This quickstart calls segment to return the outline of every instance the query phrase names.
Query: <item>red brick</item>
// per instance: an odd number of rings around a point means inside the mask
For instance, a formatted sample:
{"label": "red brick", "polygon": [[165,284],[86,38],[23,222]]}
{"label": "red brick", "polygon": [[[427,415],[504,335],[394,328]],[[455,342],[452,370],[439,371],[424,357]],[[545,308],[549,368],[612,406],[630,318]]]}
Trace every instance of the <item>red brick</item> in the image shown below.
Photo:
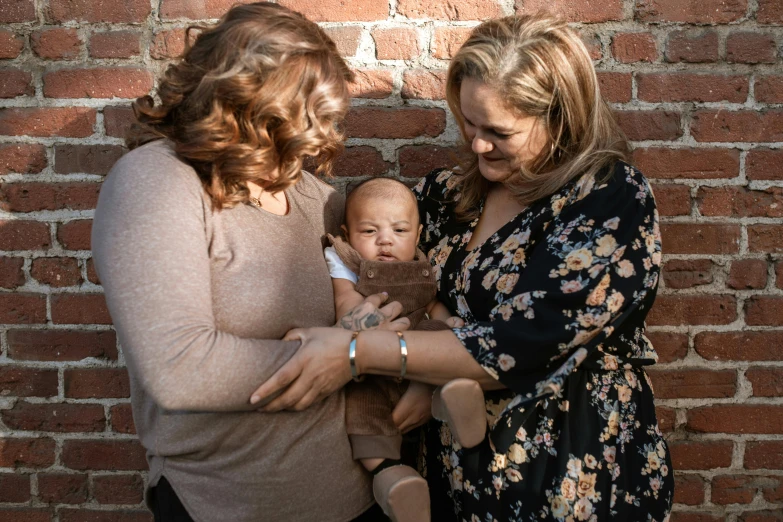
{"label": "red brick", "polygon": [[17,430],[66,432],[95,432],[104,430],[106,422],[102,405],[92,404],[35,404],[18,401],[12,409],[0,410],[0,417],[8,428]]}
{"label": "red brick", "polygon": [[16,23],[21,22],[36,21],[37,17],[34,2],[33,0],[0,0],[0,23]]}
{"label": "red brick", "polygon": [[359,138],[412,138],[420,136],[428,136],[435,137],[441,134],[445,129],[446,119],[444,110],[438,109],[410,108],[399,108],[393,109],[370,107],[354,107],[349,111],[345,121],[345,125],[348,136]]}
{"label": "red brick", "polygon": [[760,326],[783,326],[783,297],[775,296],[759,296],[761,295],[748,298],[745,303],[745,323],[749,325]]}
{"label": "red brick", "polygon": [[783,289],[783,262],[775,262],[775,286],[780,289]]}
{"label": "red brick", "polygon": [[78,210],[89,210],[95,208],[101,184],[86,182],[75,182],[73,183],[11,183],[0,187],[0,195],[3,199],[0,203],[0,208],[13,212],[30,212],[34,211],[67,209]]}
{"label": "red brick", "polygon": [[774,503],[783,501],[783,481],[780,476],[770,476],[765,478],[764,482],[759,481],[762,489],[764,499],[769,502]]}
{"label": "red brick", "polygon": [[762,434],[779,434],[783,425],[783,406],[777,405],[735,404],[723,404],[725,405],[705,406],[688,410],[686,427],[691,431],[706,433],[730,433],[741,434],[745,433]]}
{"label": "red brick", "polygon": [[728,225],[697,223],[669,223],[661,226],[661,231],[663,243],[663,252],[667,254],[729,254],[738,252],[740,232],[739,227],[735,225]]}
{"label": "red brick", "polygon": [[523,13],[532,14],[538,11],[548,11],[561,16],[572,22],[583,22],[588,23],[603,22],[623,19],[623,0],[604,0],[600,1],[582,0],[575,0],[567,2],[554,2],[547,0],[515,0],[515,8],[517,13]]}
{"label": "red brick", "polygon": [[783,368],[751,368],[746,371],[745,377],[751,382],[753,389],[753,396],[760,397],[778,397],[783,396]]}
{"label": "red brick", "polygon": [[354,22],[384,20],[389,17],[389,7],[387,0],[363,0],[359,2],[347,2],[343,0],[322,0],[318,2],[313,2],[309,0],[279,0],[278,3],[301,13],[311,20],[318,22],[341,21],[350,21]]}
{"label": "red brick", "polygon": [[756,111],[737,111],[704,110],[693,112],[691,133],[697,141],[706,142],[776,142],[783,141],[783,110],[771,110],[766,112]]}
{"label": "red brick", "polygon": [[41,501],[52,504],[80,504],[87,501],[88,495],[88,478],[86,474],[50,473],[45,474],[38,474],[38,496]]}
{"label": "red brick", "polygon": [[175,58],[179,57],[183,54],[185,46],[185,30],[181,28],[177,29],[163,30],[156,33],[150,47],[150,55],[153,59],[160,60]]}
{"label": "red brick", "polygon": [[719,38],[717,32],[711,29],[698,28],[694,29],[679,31],[673,31],[669,34],[666,46],[665,57],[666,61],[671,62],[681,62],[698,63],[717,62],[719,59]]}
{"label": "red brick", "polygon": [[45,97],[56,98],[135,98],[149,93],[153,85],[153,76],[151,72],[145,69],[130,67],[126,68],[116,67],[106,67],[104,68],[76,69],[63,69],[47,73],[43,77],[43,92]]}
{"label": "red brick", "polygon": [[43,145],[33,144],[22,144],[11,143],[7,144],[0,144],[0,175],[11,173],[20,173],[24,174],[41,172],[47,166],[46,150]]}
{"label": "red brick", "polygon": [[419,44],[419,37],[416,29],[410,28],[376,28],[371,31],[371,35],[375,43],[376,51],[376,58],[379,60],[407,60],[416,58],[421,52],[421,48]]}
{"label": "red brick", "polygon": [[650,33],[616,33],[612,40],[612,53],[616,61],[623,63],[648,62],[655,62],[658,57],[656,42],[654,36]]}
{"label": "red brick", "polygon": [[52,321],[56,324],[111,324],[111,318],[108,311],[103,294],[85,294],[62,293],[52,295],[51,300],[51,305]]}
{"label": "red brick", "polygon": [[105,131],[107,136],[124,138],[132,123],[136,121],[132,109],[124,106],[108,106],[103,109]]}
{"label": "red brick", "polygon": [[461,46],[467,39],[472,29],[464,27],[435,27],[433,42],[431,46],[431,53],[434,58],[447,60],[453,57]]}
{"label": "red brick", "polygon": [[123,511],[109,510],[94,510],[66,508],[58,511],[60,522],[153,522],[153,514],[146,510]]}
{"label": "red brick", "polygon": [[228,0],[212,0],[208,2],[194,2],[187,0],[162,0],[160,3],[160,17],[164,20],[183,18],[192,20],[220,18],[235,2]]}
{"label": "red brick", "polygon": [[665,363],[673,362],[683,358],[687,355],[688,347],[688,336],[684,334],[656,331],[658,332],[646,332],[646,336],[651,342],[659,357],[659,363]]}
{"label": "red brick", "polygon": [[91,36],[89,51],[91,57],[96,58],[128,58],[140,55],[140,33],[137,31],[119,30],[121,31],[114,31],[95,33]]}
{"label": "red brick", "polygon": [[130,398],[130,385],[127,370],[123,368],[80,368],[78,369],[66,369],[64,375],[64,385],[65,397],[78,399],[99,398]]}
{"label": "red brick", "polygon": [[704,502],[704,480],[699,475],[691,474],[675,474],[675,479],[674,502],[689,505],[698,505]]}
{"label": "red brick", "polygon": [[11,31],[0,31],[0,59],[12,59],[18,57],[24,47],[24,38]]}
{"label": "red brick", "polygon": [[603,45],[599,34],[594,32],[588,32],[583,29],[580,33],[581,38],[592,60],[596,62],[600,61],[603,57]]}
{"label": "red brick", "polygon": [[680,370],[649,370],[648,373],[653,381],[656,399],[701,398],[726,398],[733,397],[736,392],[736,370],[712,370],[682,369]]}
{"label": "red brick", "polygon": [[95,268],[93,259],[91,258],[87,260],[86,269],[87,267],[87,278],[91,283],[96,284],[101,284]]}
{"label": "red brick", "polygon": [[632,75],[628,73],[597,71],[597,77],[601,94],[608,102],[619,103],[630,102],[632,94]]}
{"label": "red brick", "polygon": [[751,502],[757,490],[758,486],[757,481],[762,478],[743,475],[723,475],[714,477],[712,481],[712,502],[720,505],[733,504],[747,504]]}
{"label": "red brick", "polygon": [[773,511],[752,511],[743,513],[737,518],[738,522],[779,522],[783,521],[783,514],[778,510]]}
{"label": "red brick", "polygon": [[34,94],[34,89],[32,85],[32,76],[29,72],[16,69],[0,69],[0,98],[14,98],[20,96],[29,96]]}
{"label": "red brick", "polygon": [[733,449],[733,443],[729,441],[688,441],[680,440],[678,441],[671,441],[668,443],[671,455],[672,463],[672,467],[677,470],[707,470],[717,468],[729,467],[731,464]]}
{"label": "red brick", "polygon": [[116,346],[116,335],[114,331],[46,330],[35,330],[13,329],[8,332],[8,356],[13,359],[18,360],[51,361],[76,361],[92,357],[101,359],[116,360],[118,356]]}
{"label": "red brick", "polygon": [[697,353],[707,360],[764,361],[774,361],[783,360],[783,354],[779,348],[783,342],[783,331],[746,331],[742,332],[701,332],[694,337],[694,346]]}
{"label": "red brick", "polygon": [[387,174],[393,165],[389,162],[383,160],[381,153],[375,148],[368,146],[356,146],[354,147],[347,147],[334,163],[334,173],[338,176],[381,176]]}
{"label": "red brick", "polygon": [[83,173],[105,175],[125,152],[123,147],[115,145],[79,145],[63,144],[55,146],[54,156],[55,160],[54,171],[61,174]]}
{"label": "red brick", "polygon": [[756,14],[756,21],[761,24],[778,25],[783,25],[783,3],[779,0],[758,0],[758,6]]}
{"label": "red brick", "polygon": [[637,0],[635,6],[635,19],[644,22],[679,22],[692,23],[723,24],[739,20],[745,16],[747,9],[747,0],[700,0],[696,2],[682,2],[678,0]]}
{"label": "red brick", "polygon": [[82,42],[76,30],[72,28],[52,28],[35,31],[31,34],[31,47],[34,53],[43,58],[57,60],[70,60],[78,58],[81,52]]}
{"label": "red brick", "polygon": [[438,0],[397,0],[397,13],[405,17],[417,19],[421,18],[439,20],[461,21],[468,20],[484,20],[501,16],[503,12],[497,0],[484,0],[480,2],[469,0],[452,0],[445,2]]}
{"label": "red brick", "polygon": [[750,441],[746,442],[744,459],[744,465],[745,469],[753,470],[758,469],[783,469],[783,440],[776,440],[772,441]]}
{"label": "red brick", "polygon": [[777,48],[774,36],[770,35],[753,32],[744,31],[729,34],[726,41],[726,61],[730,63],[747,63],[751,64],[764,63],[775,63],[777,54]]}
{"label": "red brick", "polygon": [[392,94],[393,88],[393,79],[391,71],[385,70],[358,69],[354,71],[355,76],[354,81],[349,86],[352,97],[378,99],[386,98]]}
{"label": "red brick", "polygon": [[739,176],[740,168],[739,151],[735,149],[672,149],[660,147],[640,148],[633,151],[633,163],[643,171],[648,178],[669,179],[727,179]]}
{"label": "red brick", "polygon": [[63,444],[61,459],[64,465],[74,470],[146,470],[147,466],[144,449],[137,440],[65,440]]}
{"label": "red brick", "polygon": [[111,430],[118,433],[135,434],[136,432],[132,414],[132,409],[130,404],[118,404],[110,408]]}
{"label": "red brick", "polygon": [[345,57],[351,57],[356,55],[363,31],[361,27],[351,26],[336,27],[323,28],[327,34],[335,43],[340,54]]}
{"label": "red brick", "polygon": [[55,441],[49,438],[38,437],[32,438],[13,438],[5,436],[0,439],[0,466],[14,468],[45,468],[54,464],[55,456]]}
{"label": "red brick", "polygon": [[0,473],[0,502],[18,503],[27,502],[31,500],[30,485],[30,476],[10,473]]}
{"label": "red brick", "polygon": [[639,100],[654,102],[713,102],[724,101],[742,103],[747,99],[749,90],[749,81],[747,76],[739,75],[701,74],[673,72],[675,73],[642,73],[637,75],[638,95]]}
{"label": "red brick", "polygon": [[417,70],[406,70],[403,75],[403,85],[401,91],[401,97],[404,99],[414,99],[441,100],[445,99],[446,77],[446,71],[421,69]]}
{"label": "red brick", "polygon": [[93,496],[100,504],[138,504],[143,500],[144,486],[142,477],[136,473],[131,475],[94,476],[92,487]]}
{"label": "red brick", "polygon": [[15,288],[24,284],[25,278],[23,271],[24,259],[19,257],[4,257],[0,257],[0,288],[11,289]]}
{"label": "red brick", "polygon": [[756,100],[765,103],[783,103],[783,76],[777,75],[763,75],[759,76],[756,76],[754,91]]}
{"label": "red brick", "polygon": [[46,296],[41,294],[19,293],[0,293],[0,324],[4,323],[11,324],[33,324],[46,322]]}
{"label": "red brick", "polygon": [[671,111],[653,111],[642,110],[638,111],[614,111],[615,117],[628,138],[633,141],[652,140],[674,140],[683,135],[680,123],[680,113]]}
{"label": "red brick", "polygon": [[20,508],[9,507],[7,508],[0,508],[0,522],[51,522],[53,515],[48,509]]}
{"label": "red brick", "polygon": [[761,259],[745,259],[732,262],[729,277],[727,283],[730,288],[742,290],[749,289],[760,289],[766,287],[768,265],[766,261]]}
{"label": "red brick", "polygon": [[45,223],[32,221],[14,220],[6,221],[0,220],[0,250],[31,250],[48,248],[51,244],[50,239],[49,226]]}
{"label": "red brick", "polygon": [[721,295],[659,295],[647,319],[648,325],[715,325],[728,324],[736,320],[736,301],[733,296]]}
{"label": "red brick", "polygon": [[35,397],[51,397],[58,395],[58,373],[56,369],[45,369],[18,367],[11,365],[2,365],[0,368],[0,396]]}
{"label": "red brick", "polygon": [[150,2],[143,0],[50,0],[47,16],[52,22],[76,21],[91,22],[128,23],[134,23],[145,22],[151,11]]}
{"label": "red brick", "polygon": [[64,248],[70,250],[90,250],[90,240],[92,220],[76,220],[58,225],[57,235],[57,239]]}
{"label": "red brick", "polygon": [[64,257],[57,258],[37,258],[33,260],[31,268],[31,274],[33,278],[44,284],[54,287],[64,287],[76,285],[81,281],[81,271],[76,258]]}
{"label": "red brick", "polygon": [[656,406],[656,416],[660,430],[664,433],[670,433],[675,430],[676,420],[676,413],[674,409],[660,406]]}
{"label": "red brick", "polygon": [[41,137],[86,137],[93,134],[93,129],[96,119],[96,110],[85,107],[30,107],[28,108],[10,108],[0,109],[0,135],[15,136],[27,135]]}
{"label": "red brick", "polygon": [[748,232],[749,252],[755,252],[776,253],[783,252],[783,227],[775,225],[752,225],[748,227]]}
{"label": "red brick", "polygon": [[683,185],[661,185],[657,184],[652,186],[654,193],[658,211],[661,216],[673,216],[690,215],[691,211],[691,206],[690,187]]}
{"label": "red brick", "polygon": [[679,260],[673,259],[665,262],[663,269],[662,275],[667,287],[677,289],[690,288],[701,285],[710,284],[713,280],[713,262],[708,259],[688,260]]}
{"label": "red brick", "polygon": [[701,187],[697,195],[697,204],[702,215],[707,216],[767,217],[783,217],[783,188],[773,187],[763,190],[749,190],[745,187],[729,186],[722,187]]}
{"label": "red brick", "polygon": [[437,168],[452,167],[457,164],[455,149],[446,147],[431,145],[412,145],[399,148],[400,175],[407,178],[419,178],[424,176],[431,171]]}

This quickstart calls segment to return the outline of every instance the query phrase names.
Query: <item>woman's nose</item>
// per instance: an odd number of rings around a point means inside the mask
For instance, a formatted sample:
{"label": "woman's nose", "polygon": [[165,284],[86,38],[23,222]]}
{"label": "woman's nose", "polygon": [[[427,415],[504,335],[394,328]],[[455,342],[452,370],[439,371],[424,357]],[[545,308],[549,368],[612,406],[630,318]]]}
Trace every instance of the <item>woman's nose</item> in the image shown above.
{"label": "woman's nose", "polygon": [[492,142],[483,139],[477,135],[473,136],[472,143],[472,150],[477,154],[484,154],[492,151],[494,147]]}

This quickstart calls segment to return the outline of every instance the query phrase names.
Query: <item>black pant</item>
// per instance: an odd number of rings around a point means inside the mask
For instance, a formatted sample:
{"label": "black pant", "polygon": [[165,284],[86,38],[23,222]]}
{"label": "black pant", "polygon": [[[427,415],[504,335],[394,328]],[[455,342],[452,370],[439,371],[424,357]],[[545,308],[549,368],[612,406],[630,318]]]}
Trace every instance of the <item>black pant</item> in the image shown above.
{"label": "black pant", "polygon": [[[161,477],[157,485],[151,489],[150,496],[151,503],[153,510],[154,522],[194,522],[182,504],[177,495],[165,477]],[[379,506],[375,505],[355,519],[351,522],[385,522],[389,520],[383,513]]]}

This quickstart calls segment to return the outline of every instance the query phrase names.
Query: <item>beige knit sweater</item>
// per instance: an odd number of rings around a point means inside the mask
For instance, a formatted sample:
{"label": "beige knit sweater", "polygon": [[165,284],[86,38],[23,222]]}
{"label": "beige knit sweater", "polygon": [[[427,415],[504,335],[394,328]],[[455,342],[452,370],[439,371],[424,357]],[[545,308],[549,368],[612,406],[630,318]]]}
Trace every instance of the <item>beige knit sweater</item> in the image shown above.
{"label": "beige knit sweater", "polygon": [[128,153],[113,168],[102,187],[92,232],[93,256],[131,377],[134,420],[149,461],[151,486],[164,474],[195,521],[347,521],[372,505],[369,475],[353,460],[345,431],[343,393],[337,393],[303,412],[259,413],[247,403],[251,393],[296,351],[299,343],[278,341],[290,328],[333,325],[334,307],[331,280],[321,251],[324,232],[336,233],[342,220],[343,198],[309,174],[286,192],[290,211],[283,217],[244,204],[214,213],[194,170],[178,159],[166,141],[156,141]]}

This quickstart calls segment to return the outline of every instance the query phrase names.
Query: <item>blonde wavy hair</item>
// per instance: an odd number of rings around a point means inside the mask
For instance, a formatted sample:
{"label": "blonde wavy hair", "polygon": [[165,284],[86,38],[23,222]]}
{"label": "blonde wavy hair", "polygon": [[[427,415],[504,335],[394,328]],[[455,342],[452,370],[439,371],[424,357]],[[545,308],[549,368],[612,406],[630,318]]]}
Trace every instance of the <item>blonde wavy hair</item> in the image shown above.
{"label": "blonde wavy hair", "polygon": [[[191,26],[186,30],[186,49],[178,62],[168,67],[156,90],[161,102],[156,106],[151,96],[140,97],[132,104],[137,122],[125,141],[131,149],[154,139],[167,138],[173,142],[177,154],[196,169],[216,210],[248,201],[247,182],[256,182],[272,193],[284,190],[301,179],[303,160],[309,156],[319,156],[318,172],[329,175],[334,157],[342,151],[343,136],[337,129],[349,106],[348,82],[354,77],[333,42],[321,28],[301,15],[276,4],[262,2],[232,7],[213,27]],[[273,179],[268,178],[277,169],[279,175]]]}
{"label": "blonde wavy hair", "polygon": [[[571,180],[580,176],[595,176],[605,168],[619,160],[627,160],[629,151],[627,141],[602,97],[591,58],[580,37],[563,21],[542,13],[528,16],[513,16],[486,21],[474,29],[467,40],[452,59],[447,76],[447,101],[466,142],[465,121],[461,112],[460,93],[462,82],[467,78],[481,81],[494,88],[507,103],[507,109],[523,116],[535,116],[541,120],[548,140],[539,154],[504,181],[520,203],[525,205],[554,193]],[[455,209],[460,220],[471,220],[478,216],[478,204],[490,185],[478,169],[478,158],[467,143],[464,162],[455,192],[460,194]]]}

